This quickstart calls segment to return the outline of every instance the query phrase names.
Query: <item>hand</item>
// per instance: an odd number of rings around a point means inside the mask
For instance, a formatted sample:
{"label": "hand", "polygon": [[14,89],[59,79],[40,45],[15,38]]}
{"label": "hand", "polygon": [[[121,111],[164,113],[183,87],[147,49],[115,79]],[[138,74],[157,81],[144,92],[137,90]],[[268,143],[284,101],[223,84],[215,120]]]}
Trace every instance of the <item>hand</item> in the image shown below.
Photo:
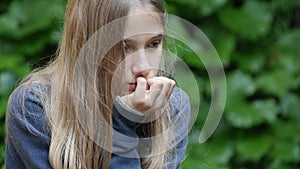
{"label": "hand", "polygon": [[134,92],[128,95],[122,96],[121,99],[131,108],[140,112],[150,112],[164,107],[168,101],[175,85],[175,81],[167,78],[165,77],[154,77],[150,79],[146,80],[146,79],[142,77],[138,77],[137,80],[137,86]]}

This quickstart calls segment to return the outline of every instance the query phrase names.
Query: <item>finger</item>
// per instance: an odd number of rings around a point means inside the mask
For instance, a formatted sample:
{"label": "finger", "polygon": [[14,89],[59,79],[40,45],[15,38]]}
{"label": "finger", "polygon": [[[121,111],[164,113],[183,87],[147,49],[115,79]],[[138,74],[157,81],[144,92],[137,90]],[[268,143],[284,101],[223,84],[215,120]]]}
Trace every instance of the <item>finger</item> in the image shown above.
{"label": "finger", "polygon": [[168,83],[165,82],[163,87],[161,91],[157,97],[154,104],[156,108],[163,108],[165,104],[166,104],[168,100],[167,95],[169,88],[169,87]]}
{"label": "finger", "polygon": [[147,86],[147,82],[145,78],[142,77],[138,77],[137,80],[137,84],[134,94],[134,98],[137,99],[144,99],[145,97],[146,90]]}
{"label": "finger", "polygon": [[158,82],[161,81],[165,81],[167,78],[168,80],[168,78],[161,76],[157,76],[153,77],[149,79],[146,79],[149,81],[147,81],[149,86],[151,87],[152,84],[153,86],[153,84]]}
{"label": "finger", "polygon": [[166,105],[169,100],[170,96],[172,93],[173,89],[175,85],[175,82],[172,80],[165,78],[163,84],[164,84],[162,89],[161,90],[161,91],[157,97],[154,104],[156,108],[162,108]]}
{"label": "finger", "polygon": [[161,93],[162,89],[164,85],[164,82],[162,80],[156,79],[152,79],[150,80],[148,80],[148,82],[150,81],[149,86],[150,84],[150,88],[148,94],[149,92],[149,101],[151,104],[152,106],[155,102],[155,101],[157,98]]}
{"label": "finger", "polygon": [[174,88],[176,84],[174,80],[170,79],[169,84],[170,82],[169,87],[169,89],[166,97],[169,99],[172,94]]}
{"label": "finger", "polygon": [[176,83],[175,82],[174,80],[166,78],[167,77],[155,77],[153,78],[148,80],[148,83],[151,87],[155,81],[157,82],[159,80],[163,82],[163,83],[168,86],[166,86],[168,90],[164,90],[167,92],[165,93],[167,98],[171,97],[169,96],[171,95]]}

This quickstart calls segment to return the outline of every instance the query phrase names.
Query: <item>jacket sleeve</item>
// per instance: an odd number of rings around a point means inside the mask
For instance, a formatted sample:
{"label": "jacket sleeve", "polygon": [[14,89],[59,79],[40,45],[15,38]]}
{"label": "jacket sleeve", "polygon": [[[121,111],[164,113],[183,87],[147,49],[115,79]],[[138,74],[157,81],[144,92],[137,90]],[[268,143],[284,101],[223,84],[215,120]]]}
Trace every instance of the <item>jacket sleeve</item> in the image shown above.
{"label": "jacket sleeve", "polygon": [[190,105],[189,98],[185,92],[179,88],[175,87],[170,99],[171,101],[171,105],[173,113],[172,120],[173,120],[174,130],[175,144],[170,146],[172,149],[170,153],[170,156],[167,162],[164,167],[164,169],[178,169],[184,159],[187,145],[188,143],[188,132],[189,128],[190,112]]}
{"label": "jacket sleeve", "polygon": [[38,96],[35,91],[35,87],[20,86],[13,92],[10,98],[8,103],[7,116],[7,135],[6,156],[6,160],[5,165],[7,169],[22,169],[26,168],[33,169],[48,169],[52,168],[49,162],[48,157],[50,140],[49,131],[47,127],[43,107],[41,100]]}
{"label": "jacket sleeve", "polygon": [[137,151],[136,148],[138,144],[139,140],[136,130],[137,123],[128,119],[124,117],[124,113],[127,114],[131,114],[132,112],[125,107],[120,101],[116,101],[113,110],[112,114],[113,128],[112,134],[113,140],[112,155],[110,163],[109,169],[116,169],[120,168],[125,169],[139,169],[141,168],[139,156]]}

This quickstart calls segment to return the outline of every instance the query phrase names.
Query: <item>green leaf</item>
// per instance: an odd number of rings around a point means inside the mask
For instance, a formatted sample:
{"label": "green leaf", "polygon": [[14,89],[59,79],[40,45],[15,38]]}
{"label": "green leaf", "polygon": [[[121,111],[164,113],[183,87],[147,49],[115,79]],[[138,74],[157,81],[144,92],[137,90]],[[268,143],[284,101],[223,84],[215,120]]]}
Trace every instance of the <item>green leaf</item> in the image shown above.
{"label": "green leaf", "polygon": [[187,8],[190,10],[186,11],[188,14],[192,14],[192,13],[189,12],[194,12],[193,15],[194,13],[198,17],[208,16],[212,14],[218,10],[223,6],[225,5],[228,0],[209,0],[211,1],[203,0],[191,0],[187,1],[181,0],[166,0],[167,5],[168,3],[167,7],[171,5],[168,4],[177,4],[175,5],[178,9],[178,13],[180,13],[180,9],[183,9],[183,7]]}
{"label": "green leaf", "polygon": [[236,53],[233,55],[233,59],[237,62],[238,67],[245,72],[253,73],[257,73],[261,72],[264,68],[264,64],[266,60],[266,57],[259,51],[260,52],[242,53]]}
{"label": "green leaf", "polygon": [[236,43],[236,40],[234,36],[230,34],[226,33],[223,33],[215,36],[219,36],[214,40],[213,39],[213,43],[220,57],[222,63],[224,67],[227,67],[230,63],[232,52],[234,51]]}
{"label": "green leaf", "polygon": [[271,163],[268,167],[268,169],[298,169],[299,167],[299,166],[283,162],[280,160],[276,159],[275,158],[273,162],[271,162]]}
{"label": "green leaf", "polygon": [[208,36],[219,55],[222,63],[224,67],[227,67],[230,63],[232,54],[236,47],[236,39],[237,39],[234,35],[229,32],[222,29],[220,29],[221,25],[219,25],[219,23],[215,21],[207,21],[209,22],[204,22],[199,26],[204,33]]}
{"label": "green leaf", "polygon": [[49,32],[45,32],[45,34],[38,34],[27,37],[28,39],[20,44],[20,46],[18,50],[22,53],[29,55],[33,55],[35,54],[39,51],[43,49],[47,43],[51,41],[51,33]]}
{"label": "green leaf", "polygon": [[[3,143],[3,145],[1,145],[0,150],[0,163],[4,163],[5,161],[6,152],[5,154],[6,150],[5,152],[6,148],[6,147]],[[0,133],[4,133],[5,129],[4,130],[4,126],[1,126],[1,130],[2,132]],[[4,169],[4,165],[2,168]]]}
{"label": "green leaf", "polygon": [[9,96],[11,92],[15,87],[16,86],[17,78],[15,74],[9,71],[4,71],[0,72],[0,99],[1,97],[0,104],[0,119],[3,119],[5,117],[7,102]]}
{"label": "green leaf", "polygon": [[299,96],[298,96],[294,94],[289,93],[281,100],[281,104],[282,112],[285,117],[288,117],[292,119],[296,119],[300,121],[300,111],[299,113],[300,107],[300,100]]}
{"label": "green leaf", "polygon": [[214,162],[218,164],[224,165],[228,163],[233,154],[233,148],[230,142],[225,140],[224,138],[217,138],[219,139],[214,139],[207,147],[206,152],[207,150],[205,157],[209,161]]}
{"label": "green leaf", "polygon": [[300,72],[300,68],[299,59],[300,55],[297,56],[297,55],[285,53],[279,53],[278,57],[275,59],[273,61],[272,67],[275,69],[281,68],[288,72],[288,73],[293,75],[296,74]]}
{"label": "green leaf", "polygon": [[17,33],[18,27],[18,22],[20,19],[21,13],[20,15],[21,7],[21,6],[18,1],[12,1],[9,6],[8,8],[8,12],[0,16],[0,35],[2,34],[6,35],[9,34],[13,36],[17,36],[12,34],[13,32]]}
{"label": "green leaf", "polygon": [[174,72],[173,77],[176,82],[176,85],[185,91],[189,97],[190,101],[192,105],[198,105],[200,101],[200,98],[203,93],[205,81],[201,78],[195,73],[194,74],[191,70],[185,69],[188,68],[187,65],[183,66],[181,65],[186,63],[182,62],[179,62],[178,64],[177,62],[176,68]]}
{"label": "green leaf", "polygon": [[275,100],[273,99],[267,99],[265,100],[255,100],[252,104],[252,105],[254,108],[259,114],[259,116],[261,116],[266,121],[270,123],[274,123],[276,121],[277,115],[277,110],[278,108]]}
{"label": "green leaf", "polygon": [[262,134],[252,135],[249,134],[240,138],[237,138],[236,142],[235,142],[237,153],[239,157],[240,158],[245,161],[249,161],[248,160],[256,162],[258,161],[267,154],[271,147],[271,137],[265,133]]}
{"label": "green leaf", "polygon": [[241,99],[251,95],[255,93],[256,89],[256,86],[252,79],[252,78],[249,74],[245,74],[245,73],[239,70],[237,70],[227,76],[227,81],[228,91],[227,89],[228,95],[228,100],[230,100],[230,102],[228,102],[228,105],[235,102],[239,102]]}
{"label": "green leaf", "polygon": [[297,58],[298,60],[300,56],[299,52],[300,53],[299,43],[300,41],[300,29],[297,29],[289,31],[287,33],[282,36],[281,36],[276,45],[278,49],[280,52],[292,54],[297,56]]}
{"label": "green leaf", "polygon": [[270,157],[273,158],[284,161],[285,162],[297,162],[300,158],[300,146],[299,142],[293,141],[294,140],[279,139],[281,140],[276,140],[274,147],[271,153],[270,152]]}
{"label": "green leaf", "polygon": [[285,120],[286,121],[279,119],[271,126],[273,132],[276,139],[279,140],[285,139],[290,140],[300,141],[300,136],[298,133],[299,130],[300,132],[300,121],[298,117],[297,119],[293,119]]}
{"label": "green leaf", "polygon": [[52,21],[56,18],[62,18],[63,11],[62,8],[62,4],[60,1],[44,0],[43,1],[37,0],[24,0],[22,1],[13,1],[10,5],[7,13],[0,17],[0,34],[7,36],[8,34],[12,37],[20,38],[38,31],[44,29],[48,28],[49,26],[53,25]]}
{"label": "green leaf", "polygon": [[[7,105],[8,97],[2,97],[0,101],[0,118],[3,119],[5,118]],[[5,131],[5,128],[4,125],[2,131]],[[0,126],[1,128],[1,124]],[[1,133],[1,129],[0,131]]]}
{"label": "green leaf", "polygon": [[200,69],[200,68],[204,68],[204,64],[203,63],[199,57],[199,56],[194,53],[186,44],[181,43],[177,41],[176,47],[177,49],[177,56],[178,56],[190,67]]}
{"label": "green leaf", "polygon": [[220,61],[215,49],[208,38],[207,38],[205,34],[196,27],[188,23],[188,22],[176,19],[176,17],[170,17],[166,31],[167,35],[175,39],[175,43],[177,47],[177,53],[174,53],[182,58],[188,65],[194,67],[198,69],[204,68],[204,64],[207,69],[216,67],[219,67]]}
{"label": "green leaf", "polygon": [[204,0],[199,0],[194,4],[198,7],[197,10],[198,8],[198,13],[202,16],[206,16],[211,15],[211,14],[219,9],[223,6],[224,6],[227,1],[228,0],[208,0],[210,1]]}
{"label": "green leaf", "polygon": [[223,137],[216,137],[202,144],[196,143],[191,143],[188,145],[187,154],[188,158],[189,156],[189,162],[185,162],[184,166],[190,166],[195,165],[195,167],[198,166],[198,168],[202,168],[205,166],[210,166],[213,168],[226,168],[225,166],[233,155],[234,151],[233,146],[229,140]]}
{"label": "green leaf", "polygon": [[7,69],[12,69],[16,68],[20,65],[24,63],[23,56],[17,54],[13,54],[9,53],[11,54],[1,54],[0,59],[1,59],[0,66],[0,70]]}
{"label": "green leaf", "polygon": [[204,161],[198,162],[200,161],[196,158],[191,158],[193,159],[187,158],[189,159],[184,160],[180,168],[181,169],[189,169],[193,168],[202,169],[230,169],[230,167],[222,166],[220,166],[216,164],[212,164],[209,162],[202,162]]}
{"label": "green leaf", "polygon": [[224,8],[220,11],[218,12],[218,16],[222,24],[230,30],[234,32],[235,32],[241,36],[246,39],[252,40],[256,40],[261,37],[267,34],[270,28],[272,21],[272,15],[267,4],[259,1],[255,1],[253,0],[251,1],[244,1],[245,3],[242,7],[242,8],[237,9],[229,5]]}
{"label": "green leaf", "polygon": [[261,123],[267,122],[272,123],[276,120],[277,112],[277,107],[275,102],[272,98],[268,100],[257,100],[251,103],[239,102],[226,109],[226,117],[230,123],[232,125],[236,127],[245,128],[250,128],[256,125],[263,124]]}
{"label": "green leaf", "polygon": [[[22,35],[27,35],[42,29],[46,28],[50,25],[54,23],[51,22],[56,18],[54,17],[61,18],[63,13],[62,10],[62,5],[59,1],[47,0],[39,1],[41,0],[37,0],[25,1],[25,0],[21,2],[22,7],[23,7],[21,24],[23,24],[23,27],[21,31]],[[33,7],[36,10],[32,10]]]}
{"label": "green leaf", "polygon": [[16,75],[11,72],[7,71],[5,71],[0,73],[0,96],[8,96],[10,92],[15,87],[17,79]]}
{"label": "green leaf", "polygon": [[7,15],[3,15],[1,16],[0,17],[0,34],[9,33],[10,33],[17,30],[17,26],[18,27],[16,19],[11,16]]}
{"label": "green leaf", "polygon": [[255,123],[259,123],[263,120],[262,119],[255,110],[254,108],[247,104],[242,102],[238,102],[240,103],[234,103],[237,105],[231,106],[229,109],[228,107],[225,114],[227,119],[232,126],[243,128],[248,128],[252,127]]}
{"label": "green leaf", "polygon": [[280,98],[284,97],[284,96],[294,84],[294,82],[293,78],[289,72],[285,70],[276,69],[276,70],[259,75],[256,81],[257,88],[262,92],[280,97]]}
{"label": "green leaf", "polygon": [[174,14],[178,13],[176,5],[175,5],[168,3],[167,7],[166,5],[166,10],[168,14]]}
{"label": "green leaf", "polygon": [[[203,68],[204,66],[201,60],[197,54],[192,50],[191,46],[188,46],[187,42],[190,42],[190,44],[196,40],[191,37],[190,32],[192,30],[188,30],[184,25],[186,23],[182,23],[180,20],[173,18],[175,17],[171,17],[168,23],[167,29],[166,30],[168,35],[172,36],[171,37],[168,42],[168,46],[175,55],[183,59],[185,63],[192,67],[199,68]],[[195,42],[196,49],[197,48],[202,46],[198,46],[199,42]]]}
{"label": "green leaf", "polygon": [[9,53],[5,53],[0,56],[1,61],[0,64],[0,70],[10,70],[14,72],[18,77],[22,77],[30,72],[30,69],[25,62],[23,56],[17,54]]}

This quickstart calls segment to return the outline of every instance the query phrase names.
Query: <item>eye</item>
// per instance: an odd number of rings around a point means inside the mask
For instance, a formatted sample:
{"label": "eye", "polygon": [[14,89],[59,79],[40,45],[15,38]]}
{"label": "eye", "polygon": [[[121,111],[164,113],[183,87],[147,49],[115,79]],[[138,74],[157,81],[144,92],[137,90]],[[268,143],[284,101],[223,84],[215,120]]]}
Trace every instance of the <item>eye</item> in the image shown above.
{"label": "eye", "polygon": [[160,45],[162,40],[158,39],[160,40],[156,40],[152,41],[149,45],[148,43],[148,47],[152,48],[156,48]]}
{"label": "eye", "polygon": [[125,42],[123,42],[123,45],[125,53],[130,53],[131,51],[131,49],[129,45]]}

